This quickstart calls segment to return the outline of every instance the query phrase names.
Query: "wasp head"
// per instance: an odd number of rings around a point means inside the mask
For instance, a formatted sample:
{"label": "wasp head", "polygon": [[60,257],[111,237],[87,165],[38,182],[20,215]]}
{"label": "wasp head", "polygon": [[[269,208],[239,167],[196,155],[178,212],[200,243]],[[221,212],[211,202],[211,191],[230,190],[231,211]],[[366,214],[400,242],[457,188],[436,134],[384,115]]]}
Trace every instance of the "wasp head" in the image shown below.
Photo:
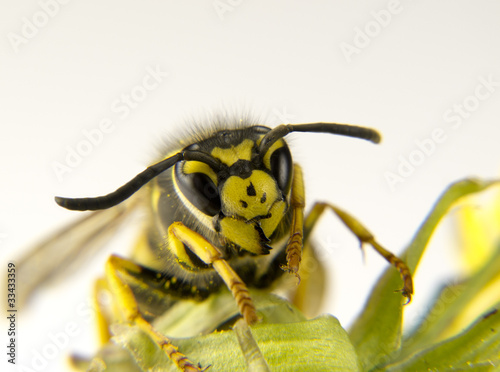
{"label": "wasp head", "polygon": [[190,203],[201,212],[212,217],[213,227],[224,242],[255,254],[269,254],[269,239],[283,218],[288,208],[287,201],[289,197],[292,173],[292,162],[290,152],[284,140],[277,141],[263,154],[259,152],[259,143],[269,128],[258,126],[240,130],[224,131],[219,132],[211,139],[189,146],[186,150],[204,151],[219,162],[216,169],[203,162],[195,161],[186,161],[178,163],[175,170],[176,179],[179,189]]}

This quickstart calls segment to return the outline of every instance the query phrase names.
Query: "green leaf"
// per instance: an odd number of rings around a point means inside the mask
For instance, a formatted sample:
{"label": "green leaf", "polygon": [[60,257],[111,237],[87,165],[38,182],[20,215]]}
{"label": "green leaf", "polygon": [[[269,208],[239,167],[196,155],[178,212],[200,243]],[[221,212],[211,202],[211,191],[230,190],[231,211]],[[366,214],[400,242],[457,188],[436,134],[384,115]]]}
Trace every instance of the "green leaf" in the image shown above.
{"label": "green leaf", "polygon": [[[252,296],[263,321],[250,329],[271,370],[290,371],[359,371],[357,357],[346,333],[340,325],[337,319],[329,315],[322,316],[312,320],[307,320],[287,301],[266,293],[251,291]],[[210,371],[234,371],[245,370],[247,365],[234,330],[227,330],[189,338],[172,338],[173,344],[193,362],[200,363],[202,367],[211,366]],[[153,325],[165,335],[176,333],[194,323],[196,328],[205,328],[199,324],[206,323],[213,327],[212,318],[220,318],[219,310],[226,314],[225,322],[237,314],[232,311],[234,300],[230,294],[224,291],[199,304],[191,301],[183,301],[178,303]],[[136,327],[122,324],[113,328],[115,343],[129,351],[139,367],[143,370],[166,371],[177,371],[176,367],[152,341]],[[181,324],[166,322],[167,318],[172,320],[171,313],[185,313],[182,318],[174,316]],[[111,362],[103,356],[100,356],[107,365]],[[223,305],[217,309],[217,304]],[[206,308],[200,311],[199,307]],[[201,312],[203,316],[200,321]]]}
{"label": "green leaf", "polygon": [[489,181],[485,181],[477,179],[465,179],[452,184],[441,196],[432,210],[419,229],[416,235],[402,257],[406,262],[413,274],[415,274],[416,269],[431,236],[440,221],[447,213],[450,207],[461,198],[467,195],[480,192],[489,187],[500,184],[498,180]]}
{"label": "green leaf", "polygon": [[388,366],[387,371],[420,371],[432,369],[433,370],[460,370],[474,368],[476,367],[485,370],[492,371],[500,365],[500,317],[499,304],[491,311],[479,319],[470,327],[466,331],[455,337],[438,344],[416,355],[404,362],[395,364]]}
{"label": "green leaf", "polygon": [[[393,268],[388,268],[377,283],[370,296],[363,312],[357,319],[349,331],[350,338],[359,356],[363,370],[369,370],[389,362],[394,358],[401,344],[403,299],[401,295],[393,292],[403,286],[398,272]],[[463,196],[481,191],[497,183],[497,181],[484,181],[472,179],[466,179],[451,185],[441,196],[423,223],[401,258],[406,261],[410,271],[414,274],[427,244],[439,221],[445,216],[451,205]]]}
{"label": "green leaf", "polygon": [[[496,251],[490,259],[472,276],[460,282],[446,286],[441,292],[437,298],[433,306],[423,321],[416,329],[413,333],[406,338],[403,344],[402,353],[398,358],[402,358],[437,342],[441,340],[443,334],[447,334],[453,322],[471,303],[479,292],[490,283],[492,279],[498,276],[500,265],[500,244]],[[497,299],[500,300],[500,293]]]}

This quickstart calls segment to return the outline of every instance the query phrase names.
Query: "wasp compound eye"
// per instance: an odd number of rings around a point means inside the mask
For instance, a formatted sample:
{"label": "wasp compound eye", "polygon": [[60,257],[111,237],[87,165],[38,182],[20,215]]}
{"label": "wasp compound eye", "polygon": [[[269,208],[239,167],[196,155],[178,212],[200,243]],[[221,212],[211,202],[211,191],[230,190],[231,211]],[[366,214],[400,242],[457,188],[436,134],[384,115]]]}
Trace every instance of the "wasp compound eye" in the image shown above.
{"label": "wasp compound eye", "polygon": [[177,164],[175,170],[175,174],[178,186],[183,195],[187,198],[192,205],[205,214],[213,216],[220,212],[221,208],[221,203],[218,188],[209,176],[200,172],[185,174],[182,169],[182,164]]}
{"label": "wasp compound eye", "polygon": [[291,154],[288,147],[286,145],[279,148],[273,152],[270,158],[270,162],[271,172],[273,176],[277,182],[278,186],[282,192],[286,195],[289,190],[291,185],[292,171],[292,161]]}

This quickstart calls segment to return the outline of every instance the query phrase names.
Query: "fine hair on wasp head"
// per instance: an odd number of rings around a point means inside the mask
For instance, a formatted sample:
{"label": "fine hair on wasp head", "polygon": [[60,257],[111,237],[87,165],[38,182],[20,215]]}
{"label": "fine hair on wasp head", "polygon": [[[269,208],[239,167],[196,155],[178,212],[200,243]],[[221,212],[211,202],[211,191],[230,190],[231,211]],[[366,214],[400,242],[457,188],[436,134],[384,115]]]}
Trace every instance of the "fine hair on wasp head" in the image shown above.
{"label": "fine hair on wasp head", "polygon": [[[187,160],[199,161],[205,163],[217,172],[223,167],[223,164],[217,159],[203,152],[192,150],[183,150],[170,157],[159,162],[147,168],[136,176],[130,181],[113,192],[103,196],[87,198],[68,198],[55,196],[55,200],[58,205],[71,210],[97,210],[110,208],[124,201],[136,192],[151,180],[180,161]],[[381,138],[378,132],[373,129],[359,126],[343,124],[318,122],[319,123],[295,124],[283,124],[278,126],[266,133],[260,143],[258,151],[260,161],[274,143],[281,138],[292,132],[326,133],[353,137],[367,140],[375,143],[379,143]]]}

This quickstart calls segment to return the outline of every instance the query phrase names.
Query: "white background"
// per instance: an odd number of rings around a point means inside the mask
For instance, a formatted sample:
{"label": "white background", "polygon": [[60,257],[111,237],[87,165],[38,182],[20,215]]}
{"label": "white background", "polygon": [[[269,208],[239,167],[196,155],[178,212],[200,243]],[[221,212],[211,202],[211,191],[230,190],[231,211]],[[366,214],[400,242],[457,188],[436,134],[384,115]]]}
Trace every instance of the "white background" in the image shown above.
{"label": "white background", "polygon": [[[56,206],[52,196],[94,196],[112,191],[144,168],[154,158],[160,140],[176,132],[194,118],[202,119],[214,112],[244,110],[265,119],[263,123],[333,121],[376,127],[383,135],[383,143],[378,147],[363,141],[325,135],[295,134],[291,142],[294,158],[304,166],[308,201],[325,200],[335,203],[364,221],[386,247],[397,253],[403,249],[440,193],[453,181],[469,176],[494,177],[499,175],[500,101],[500,4],[496,1],[307,1],[197,1],[71,1],[64,5],[53,1],[0,1],[0,156],[1,166],[0,221],[1,271],[26,248],[77,215]],[[76,274],[64,283],[41,293],[30,310],[18,319],[18,362],[27,370],[65,371],[65,359],[71,352],[92,353],[95,342],[93,325],[77,309],[87,302],[92,281],[101,271],[105,257],[98,257],[87,274]],[[348,328],[386,263],[368,249],[364,263],[357,244],[339,222],[331,216],[325,217],[315,234],[318,243],[330,251],[325,260],[331,285],[324,311],[332,313]],[[416,293],[407,319],[416,319],[443,278],[448,278],[458,259],[453,220],[440,229],[416,278]],[[53,169],[55,161],[64,164],[68,152],[86,139],[81,130],[91,131],[104,119],[111,119],[114,129],[60,180]],[[113,102],[140,85],[149,66],[170,73],[126,116],[112,111]],[[71,338],[43,368],[33,368],[33,357],[51,343],[50,334],[57,334],[74,321],[80,334]],[[386,179],[386,172],[397,173],[402,160],[412,158],[420,163],[391,189]],[[416,142],[428,139],[436,128],[441,128],[446,139],[420,159]],[[471,109],[456,127],[442,116],[465,100]],[[481,77],[496,82],[487,98],[485,87],[479,90],[482,99],[473,99]],[[348,43],[358,51],[348,57],[343,49]],[[226,13],[217,12],[213,4],[226,4]],[[2,323],[2,345],[7,342],[6,325]],[[0,364],[8,365],[3,351]]]}

